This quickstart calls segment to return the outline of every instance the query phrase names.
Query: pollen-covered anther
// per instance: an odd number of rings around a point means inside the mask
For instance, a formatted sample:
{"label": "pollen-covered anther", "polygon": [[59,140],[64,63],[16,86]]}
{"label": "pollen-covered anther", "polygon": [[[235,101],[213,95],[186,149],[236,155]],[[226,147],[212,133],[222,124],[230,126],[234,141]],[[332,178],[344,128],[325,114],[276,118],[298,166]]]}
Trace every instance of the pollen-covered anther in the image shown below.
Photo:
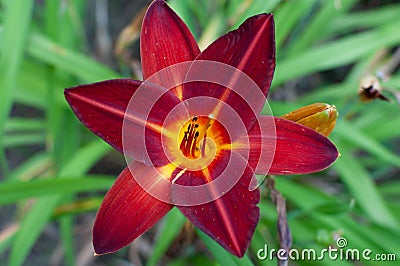
{"label": "pollen-covered anther", "polygon": [[[194,117],[190,122],[186,130],[180,144],[180,150],[184,156],[190,159],[197,159],[200,155],[204,157],[205,155],[205,145],[206,141],[205,139],[207,136],[206,131],[210,125],[209,123],[205,128],[202,124],[196,123],[198,121],[198,117]],[[200,132],[202,132],[202,137],[200,141]],[[200,150],[200,144],[201,146],[201,153]]]}

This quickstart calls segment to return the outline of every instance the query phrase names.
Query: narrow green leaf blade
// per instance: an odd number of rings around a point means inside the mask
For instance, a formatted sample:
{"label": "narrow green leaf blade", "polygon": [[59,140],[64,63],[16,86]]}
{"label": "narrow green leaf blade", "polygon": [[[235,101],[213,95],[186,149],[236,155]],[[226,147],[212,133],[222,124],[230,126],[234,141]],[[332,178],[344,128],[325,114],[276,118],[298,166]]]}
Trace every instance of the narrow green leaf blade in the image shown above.
{"label": "narrow green leaf blade", "polygon": [[173,241],[182,229],[186,219],[182,214],[177,208],[173,208],[167,215],[162,228],[160,232],[157,237],[156,243],[151,256],[145,266],[152,266],[157,264],[158,262],[168,249]]}
{"label": "narrow green leaf blade", "polygon": [[364,169],[353,155],[342,145],[340,151],[342,155],[333,166],[338,172],[342,180],[346,185],[356,200],[356,202],[373,221],[384,226],[388,226],[394,228],[399,228],[399,225],[395,218],[386,205],[382,197],[368,172]]}

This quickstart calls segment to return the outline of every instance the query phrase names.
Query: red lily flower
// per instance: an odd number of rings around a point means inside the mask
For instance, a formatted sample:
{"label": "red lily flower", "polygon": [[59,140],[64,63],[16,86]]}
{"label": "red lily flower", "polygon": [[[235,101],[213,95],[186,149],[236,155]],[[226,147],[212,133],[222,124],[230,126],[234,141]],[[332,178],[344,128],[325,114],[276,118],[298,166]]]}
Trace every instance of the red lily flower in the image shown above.
{"label": "red lily flower", "polygon": [[82,123],[119,151],[133,159],[122,172],[106,195],[97,215],[93,230],[93,241],[96,254],[110,253],[120,249],[148,230],[172,208],[176,206],[195,225],[209,235],[231,253],[239,257],[243,256],[250,242],[259,218],[259,207],[260,193],[254,182],[254,174],[301,174],[319,171],[326,168],[334,162],[338,155],[336,147],[325,137],[308,128],[290,121],[270,116],[260,116],[272,79],[275,65],[274,23],[272,14],[262,14],[249,18],[237,29],[219,38],[202,52],[187,27],[165,2],[156,0],[150,6],[144,19],[141,34],[141,53],[144,82],[125,79],[110,80],[65,90],[66,99]]}

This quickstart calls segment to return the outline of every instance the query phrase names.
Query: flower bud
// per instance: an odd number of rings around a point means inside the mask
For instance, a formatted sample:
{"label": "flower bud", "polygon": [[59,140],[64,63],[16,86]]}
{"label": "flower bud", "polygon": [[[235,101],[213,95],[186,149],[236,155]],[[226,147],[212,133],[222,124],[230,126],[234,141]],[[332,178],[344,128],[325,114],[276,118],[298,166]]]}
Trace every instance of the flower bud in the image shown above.
{"label": "flower bud", "polygon": [[284,115],[281,118],[292,121],[305,126],[325,136],[329,135],[335,126],[338,115],[338,112],[335,106],[324,103],[315,103],[310,105],[302,107],[294,111]]}

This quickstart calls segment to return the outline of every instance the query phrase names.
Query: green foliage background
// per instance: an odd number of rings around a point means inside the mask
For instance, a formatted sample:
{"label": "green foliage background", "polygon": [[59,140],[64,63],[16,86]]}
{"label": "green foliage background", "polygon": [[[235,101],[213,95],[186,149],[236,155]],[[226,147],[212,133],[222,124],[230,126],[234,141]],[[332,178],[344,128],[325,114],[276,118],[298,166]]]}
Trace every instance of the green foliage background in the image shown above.
{"label": "green foliage background", "polygon": [[[236,27],[248,17],[263,12],[273,12],[276,26],[277,66],[269,100],[275,114],[280,115],[314,102],[325,102],[336,105],[340,115],[337,126],[330,137],[340,150],[341,156],[329,170],[311,175],[275,177],[277,188],[287,200],[289,224],[293,235],[293,249],[313,248],[320,250],[334,244],[338,236],[347,238],[348,248],[371,249],[373,253],[396,254],[400,261],[400,141],[400,108],[389,92],[392,103],[377,101],[367,104],[358,101],[357,90],[360,79],[365,72],[378,70],[379,66],[375,59],[377,54],[386,52],[385,60],[390,60],[396,48],[400,46],[400,1],[322,0],[217,0],[170,0],[170,4],[189,26],[203,48],[219,36]],[[64,0],[0,0],[0,265],[34,265],[36,256],[42,258],[40,265],[50,264],[58,248],[61,265],[77,265],[81,255],[80,224],[90,225],[103,196],[123,166],[124,160],[102,141],[85,129],[73,115],[63,96],[63,89],[75,85],[131,75],[128,67],[117,60],[108,64],[96,60],[96,52],[93,48],[93,32],[87,17],[96,1]],[[173,211],[147,235],[150,252],[141,254],[141,262],[146,265],[276,265],[277,261],[259,261],[255,253],[267,243],[270,249],[279,247],[276,225],[277,213],[264,188],[260,205],[261,218],[247,255],[240,260],[230,255],[201,232],[195,231],[199,240],[193,243],[179,246],[179,252],[167,252],[185,224],[185,219],[179,211]],[[362,261],[358,262],[326,260],[317,262],[305,261],[289,262],[294,265],[395,265],[395,262]],[[130,248],[115,254],[89,260],[91,265],[124,265],[121,261],[129,261]],[[382,86],[400,91],[400,72],[398,67]],[[55,232],[51,250],[42,250],[45,233],[49,228]],[[127,25],[134,14],[123,23]],[[85,236],[90,240],[90,230]]]}

